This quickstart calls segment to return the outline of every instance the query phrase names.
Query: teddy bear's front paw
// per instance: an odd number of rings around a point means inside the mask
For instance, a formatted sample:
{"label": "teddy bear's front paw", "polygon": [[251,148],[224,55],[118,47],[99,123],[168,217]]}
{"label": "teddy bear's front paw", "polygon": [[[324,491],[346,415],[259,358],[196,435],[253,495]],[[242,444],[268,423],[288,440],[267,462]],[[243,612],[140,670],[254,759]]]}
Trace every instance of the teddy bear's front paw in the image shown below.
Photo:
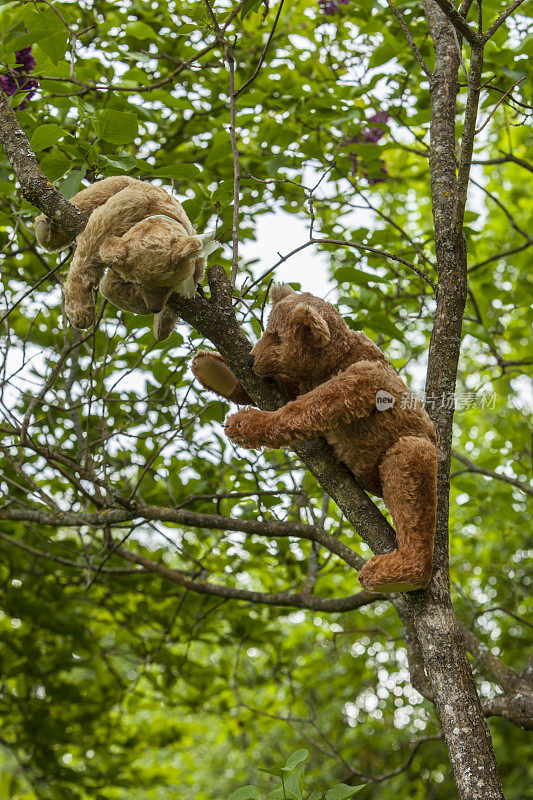
{"label": "teddy bear's front paw", "polygon": [[66,300],[65,307],[67,315],[72,326],[78,329],[85,329],[90,327],[94,321],[95,315],[95,305],[93,300],[91,305],[83,305],[70,303]]}
{"label": "teddy bear's front paw", "polygon": [[229,417],[226,422],[225,428],[227,436],[236,444],[244,447],[253,448],[259,448],[265,444],[265,412],[255,409],[245,409]]}

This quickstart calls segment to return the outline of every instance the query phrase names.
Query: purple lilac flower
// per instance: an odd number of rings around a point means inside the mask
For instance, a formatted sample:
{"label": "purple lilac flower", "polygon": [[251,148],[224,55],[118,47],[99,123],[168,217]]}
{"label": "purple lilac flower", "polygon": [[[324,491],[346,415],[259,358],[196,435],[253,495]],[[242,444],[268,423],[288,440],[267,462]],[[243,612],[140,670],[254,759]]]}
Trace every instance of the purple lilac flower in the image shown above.
{"label": "purple lilac flower", "polygon": [[6,95],[10,96],[16,93],[18,88],[18,84],[15,78],[14,78],[12,74],[0,77],[0,85]]}
{"label": "purple lilac flower", "polygon": [[[384,134],[384,130],[378,126],[364,130],[362,134],[365,140],[371,143],[377,143]],[[389,117],[388,113],[384,111],[380,111],[373,115],[368,120],[368,122],[383,125],[388,121]]]}
{"label": "purple lilac flower", "polygon": [[22,72],[30,72],[36,67],[36,62],[31,51],[33,47],[29,46],[16,52],[15,56],[16,64],[20,66]]}
{"label": "purple lilac flower", "polygon": [[318,0],[319,8],[323,11],[325,15],[332,15],[338,12],[340,5],[347,5],[351,0]]}
{"label": "purple lilac flower", "polygon": [[16,66],[8,75],[0,76],[0,86],[7,96],[11,96],[20,91],[24,91],[27,93],[24,99],[15,109],[24,109],[29,101],[35,94],[39,84],[36,79],[26,77],[25,73],[31,72],[37,63],[32,55],[31,46],[17,51],[15,55]]}
{"label": "purple lilac flower", "polygon": [[[375,144],[381,139],[385,132],[382,127],[373,127],[364,129],[358,134],[349,139],[345,140],[345,146],[352,144],[364,143]],[[358,155],[349,152],[348,156],[352,164],[352,170],[354,174],[360,172],[370,185],[383,182],[387,179],[384,177],[374,177],[370,178],[364,164],[360,168]],[[368,122],[384,126],[390,117],[386,111],[379,111],[368,118]],[[379,159],[381,166],[381,172],[388,175],[385,163],[383,159]]]}

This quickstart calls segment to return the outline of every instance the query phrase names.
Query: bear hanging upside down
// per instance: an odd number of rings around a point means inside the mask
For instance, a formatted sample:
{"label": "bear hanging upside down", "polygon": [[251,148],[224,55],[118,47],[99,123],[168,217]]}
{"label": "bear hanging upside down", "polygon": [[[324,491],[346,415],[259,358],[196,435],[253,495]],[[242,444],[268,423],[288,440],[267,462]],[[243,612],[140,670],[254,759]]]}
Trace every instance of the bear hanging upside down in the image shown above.
{"label": "bear hanging upside down", "polygon": [[[359,581],[364,588],[378,592],[408,591],[425,588],[431,579],[436,510],[437,451],[434,426],[423,407],[388,363],[380,349],[362,333],[350,329],[332,305],[307,293],[297,295],[289,286],[281,285],[272,290],[273,307],[265,332],[248,357],[255,373],[264,377],[280,377],[291,400],[277,411],[270,412],[252,408],[243,409],[228,418],[225,431],[234,443],[251,448],[276,448],[319,435],[324,435],[340,461],[346,464],[364,489],[383,498],[392,515],[396,530],[398,548],[392,552],[372,557],[359,573]],[[198,352],[193,360],[193,372],[204,386],[239,404],[251,403],[250,398],[218,353]]]}
{"label": "bear hanging upside down", "polygon": [[[112,176],[96,182],[76,194],[71,201],[80,210],[90,214],[87,226],[77,238],[77,246],[64,288],[66,312],[72,325],[77,328],[88,328],[96,317],[93,290],[99,287],[102,295],[117,307],[140,314],[154,313],[154,334],[158,340],[166,339],[174,329],[178,317],[166,306],[169,296],[175,291],[189,297],[194,296],[196,285],[203,277],[207,254],[214,248],[209,234],[197,235],[180,203],[162,188],[125,176]],[[35,219],[36,239],[48,251],[62,250],[70,241],[58,225],[42,214]]]}

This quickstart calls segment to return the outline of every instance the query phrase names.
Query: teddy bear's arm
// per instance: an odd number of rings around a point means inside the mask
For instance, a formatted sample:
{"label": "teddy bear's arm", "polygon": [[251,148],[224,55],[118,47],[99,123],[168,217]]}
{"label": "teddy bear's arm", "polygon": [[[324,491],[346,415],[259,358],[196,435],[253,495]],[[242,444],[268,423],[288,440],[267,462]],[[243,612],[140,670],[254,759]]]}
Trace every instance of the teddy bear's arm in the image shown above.
{"label": "teddy bear's arm", "polygon": [[87,328],[92,324],[95,314],[95,303],[92,292],[98,285],[105,271],[105,264],[100,260],[99,251],[102,242],[112,233],[124,234],[133,225],[146,216],[150,209],[149,191],[141,182],[135,181],[112,196],[92,212],[86,227],[77,239],[77,248],[71,263],[64,289],[66,311],[72,325],[77,328]]}
{"label": "teddy bear's arm", "polygon": [[[106,202],[112,196],[128,186],[139,182],[128,176],[113,176],[104,179],[83,189],[71,198],[70,202],[83,212],[89,213]],[[44,249],[50,252],[61,250],[68,246],[72,240],[62,230],[57,223],[52,221],[43,214],[36,216],[34,224],[37,241]]]}
{"label": "teddy bear's arm", "polygon": [[274,412],[268,412],[252,409],[245,409],[230,417],[226,424],[226,433],[235,443],[249,447],[281,447],[296,441],[322,434],[342,424],[348,423],[353,419],[368,416],[375,406],[376,391],[386,388],[388,378],[384,365],[380,362],[360,361],[343,372]]}

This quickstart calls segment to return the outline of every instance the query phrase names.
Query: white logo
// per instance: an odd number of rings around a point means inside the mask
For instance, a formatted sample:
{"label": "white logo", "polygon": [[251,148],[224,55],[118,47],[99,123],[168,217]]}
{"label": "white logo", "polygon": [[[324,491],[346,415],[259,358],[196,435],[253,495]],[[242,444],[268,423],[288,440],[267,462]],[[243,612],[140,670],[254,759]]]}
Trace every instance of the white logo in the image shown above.
{"label": "white logo", "polygon": [[385,411],[393,407],[396,401],[394,397],[388,392],[384,390],[379,390],[376,394],[375,401],[376,407],[378,411]]}

